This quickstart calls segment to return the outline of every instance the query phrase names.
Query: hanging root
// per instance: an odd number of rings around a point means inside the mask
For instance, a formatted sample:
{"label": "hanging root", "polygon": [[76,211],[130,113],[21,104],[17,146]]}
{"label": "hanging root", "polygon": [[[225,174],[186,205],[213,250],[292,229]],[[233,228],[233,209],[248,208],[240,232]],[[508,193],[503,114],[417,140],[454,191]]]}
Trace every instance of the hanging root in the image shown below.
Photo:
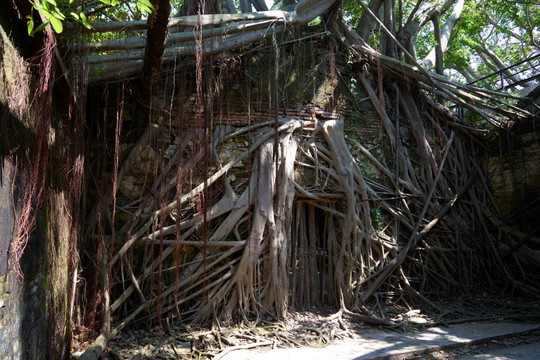
{"label": "hanging root", "polygon": [[[282,115],[271,121],[236,127],[210,124],[191,129],[162,124],[152,124],[119,166],[117,206],[112,210],[114,187],[104,194],[89,220],[96,225],[99,214],[114,227],[114,233],[103,235],[108,249],[112,249],[103,267],[111,276],[107,290],[110,295],[111,337],[128,326],[160,323],[198,323],[240,321],[248,323],[285,318],[288,310],[328,304],[339,310],[331,319],[340,319],[344,315],[356,320],[388,327],[398,326],[399,318],[387,316],[384,307],[389,304],[408,308],[418,301],[442,318],[446,311],[435,302],[437,296],[475,289],[497,277],[534,295],[537,290],[514,279],[514,274],[499,254],[500,246],[485,221],[490,194],[476,159],[477,143],[470,128],[422,95],[421,85],[434,82],[436,92],[463,103],[462,89],[445,84],[441,78],[431,79],[411,68],[397,66],[391,59],[380,58],[380,65],[403,77],[420,80],[419,88],[397,80],[387,85],[361,71],[352,72],[365,97],[366,106],[380,121],[375,138],[358,139],[344,128],[349,119],[314,114],[310,119]],[[367,47],[357,42],[350,50],[354,60],[363,61],[362,56],[374,56]],[[470,105],[490,122],[501,124],[493,108],[487,112]],[[90,238],[100,239],[99,227],[91,226]],[[205,103],[201,98],[196,103],[198,112]]]}
{"label": "hanging root", "polygon": [[[169,173],[158,172],[155,180],[149,179],[153,193],[164,194],[163,202],[144,196],[124,202],[119,198],[117,213],[123,226],[117,228],[115,250],[108,265],[117,276],[111,284],[110,313],[116,320],[111,331],[112,336],[130,324],[156,318],[158,310],[162,318],[185,322],[203,322],[216,318],[228,321],[238,314],[247,321],[265,316],[280,318],[285,316],[288,308],[308,306],[325,302],[336,305],[340,310],[338,314],[378,325],[393,326],[392,321],[372,314],[367,308],[382,293],[396,292],[418,298],[425,303],[433,305],[422,293],[438,288],[448,289],[473,285],[461,276],[477,268],[472,255],[479,248],[472,240],[473,233],[459,214],[464,199],[470,199],[477,191],[474,165],[468,166],[462,139],[453,132],[441,142],[442,148],[434,151],[421,129],[416,136],[424,154],[419,165],[411,162],[393,124],[386,120],[384,139],[389,142],[386,156],[397,156],[395,163],[376,155],[359,143],[347,143],[344,131],[344,119],[308,121],[281,117],[279,121],[277,156],[274,156],[276,131],[271,124],[253,125],[250,131],[218,126],[214,128],[211,165],[213,171],[204,180],[199,173],[201,157],[182,156],[183,194],[176,195],[178,156],[172,156],[162,165]],[[198,204],[205,185],[208,189],[209,196],[205,215]],[[360,160],[369,162],[365,166],[380,175],[369,178],[359,164]],[[209,230],[207,239],[200,238],[204,220]],[[172,146],[179,146],[189,138],[179,141],[179,133]],[[159,258],[150,249],[162,246]],[[161,265],[161,284],[154,284]],[[200,180],[187,187],[188,178]],[[177,224],[183,230],[177,238]],[[422,122],[415,121],[413,126],[422,127]],[[463,229],[459,232],[452,230],[456,225]],[[177,149],[169,149],[169,153],[176,154]],[[141,153],[140,146],[132,151]],[[407,117],[417,116],[409,111]]]}

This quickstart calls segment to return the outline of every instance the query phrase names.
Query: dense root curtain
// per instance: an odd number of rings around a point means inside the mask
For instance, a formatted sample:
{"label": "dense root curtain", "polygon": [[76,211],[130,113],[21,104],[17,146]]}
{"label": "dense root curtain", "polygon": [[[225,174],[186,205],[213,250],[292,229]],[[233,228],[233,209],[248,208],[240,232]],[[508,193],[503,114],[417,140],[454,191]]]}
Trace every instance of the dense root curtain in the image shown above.
{"label": "dense root curtain", "polygon": [[[344,129],[351,119],[330,117],[315,109],[310,120],[282,114],[276,122],[262,122],[231,127],[209,121],[204,128],[164,121],[150,124],[116,172],[118,181],[104,194],[89,217],[90,238],[98,239],[110,251],[103,266],[104,293],[110,296],[102,311],[112,317],[111,335],[130,325],[158,324],[162,321],[188,323],[285,317],[288,309],[327,303],[360,320],[390,325],[380,304],[389,299],[406,303],[417,300],[438,311],[429,296],[466,290],[493,279],[488,269],[497,269],[501,280],[534,294],[536,290],[516,280],[498,254],[497,239],[490,235],[484,220],[490,194],[476,160],[474,133],[479,132],[429,100],[422,89],[464,106],[498,126],[508,117],[526,117],[525,112],[497,109],[494,96],[482,92],[466,93],[467,89],[414,66],[380,55],[344,26],[329,24],[351,58],[353,79],[362,89],[367,110],[375,114],[378,127],[377,139],[361,139]],[[224,40],[201,34],[204,55],[206,44],[222,40],[224,47],[236,35],[245,39],[246,33],[233,33]],[[262,29],[256,28],[251,34],[258,39]],[[365,69],[376,66],[375,78]],[[103,231],[110,225],[114,230],[111,235]],[[485,101],[476,106],[472,99]],[[226,19],[247,20],[239,16]],[[276,20],[274,31],[282,25]]]}
{"label": "dense root curtain", "polygon": [[[165,146],[157,138],[156,125],[151,125],[119,170],[119,193],[114,250],[107,267],[115,277],[110,283],[110,312],[115,321],[111,330],[112,335],[131,324],[167,318],[171,321],[196,322],[258,319],[262,316],[283,317],[289,308],[329,303],[361,320],[388,325],[388,320],[370,315],[366,309],[389,294],[412,296],[434,306],[422,293],[433,291],[446,291],[472,285],[463,275],[471,274],[485,266],[474,254],[479,248],[474,228],[467,223],[468,218],[477,218],[480,209],[461,204],[460,200],[475,201],[482,191],[476,181],[474,160],[466,150],[467,140],[449,130],[443,122],[450,118],[430,104],[424,117],[420,116],[417,103],[410,94],[395,90],[403,108],[401,125],[390,119],[380,105],[382,152],[374,153],[356,140],[348,140],[344,130],[344,118],[330,120],[316,119],[310,120],[280,117],[277,131],[272,122],[255,124],[246,127],[214,126],[211,159],[207,159],[207,175],[203,170],[203,151],[192,152],[197,130],[160,127],[172,140]],[[142,175],[146,183],[137,185],[129,175],[138,173],[135,159],[145,159],[156,168]],[[404,125],[412,129],[408,139],[416,143],[416,150],[404,145],[398,133]],[[182,194],[176,193],[178,176],[182,176]],[[361,78],[366,89],[373,91],[369,81]],[[437,137],[428,141],[427,132]]]}

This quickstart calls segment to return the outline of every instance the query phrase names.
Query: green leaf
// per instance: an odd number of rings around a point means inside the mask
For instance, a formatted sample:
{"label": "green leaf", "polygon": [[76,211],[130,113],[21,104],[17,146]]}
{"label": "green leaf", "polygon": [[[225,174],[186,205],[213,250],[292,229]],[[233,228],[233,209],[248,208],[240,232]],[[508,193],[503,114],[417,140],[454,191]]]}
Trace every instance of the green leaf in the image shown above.
{"label": "green leaf", "polygon": [[[30,28],[28,28],[29,32],[29,35],[32,37],[37,33],[43,30],[48,23],[49,22],[44,22],[46,23],[43,23],[39,26],[37,28],[33,29],[30,32]],[[33,25],[32,26],[33,28]]]}
{"label": "green leaf", "polygon": [[52,15],[48,10],[44,8],[39,8],[41,9],[38,9],[41,14],[48,20],[52,17]]}
{"label": "green leaf", "polygon": [[62,21],[61,21],[57,18],[53,16],[51,16],[51,18],[49,20],[51,25],[56,33],[62,33],[63,29]]}
{"label": "green leaf", "polygon": [[51,4],[56,7],[57,6],[58,6],[55,0],[47,0],[45,1]]}
{"label": "green leaf", "polygon": [[146,0],[138,0],[137,2],[140,4],[144,5],[149,8],[152,9],[153,9],[153,6],[150,1]]}
{"label": "green leaf", "polygon": [[40,25],[33,31],[31,36],[32,36],[36,33],[40,32],[41,31],[45,28],[48,23],[49,22],[45,22]]}
{"label": "green leaf", "polygon": [[143,13],[147,12],[150,13],[153,9],[153,5],[147,0],[137,0],[137,1],[136,5],[140,12]]}
{"label": "green leaf", "polygon": [[27,19],[29,19],[27,26],[28,35],[33,36],[34,25],[34,21],[32,16],[28,14]]}
{"label": "green leaf", "polygon": [[92,25],[89,24],[87,20],[86,16],[82,11],[80,14],[80,20],[83,25],[87,28],[89,29],[93,29]]}
{"label": "green leaf", "polygon": [[309,26],[315,26],[320,24],[321,23],[321,19],[320,17],[316,17],[316,18],[309,22],[308,25]]}

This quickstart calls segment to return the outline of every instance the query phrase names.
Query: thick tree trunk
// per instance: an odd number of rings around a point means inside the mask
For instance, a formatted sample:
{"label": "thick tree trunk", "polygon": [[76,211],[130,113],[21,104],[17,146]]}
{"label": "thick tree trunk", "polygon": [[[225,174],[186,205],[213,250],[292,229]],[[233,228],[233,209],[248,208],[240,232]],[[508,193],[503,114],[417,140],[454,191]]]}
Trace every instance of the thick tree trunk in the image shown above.
{"label": "thick tree trunk", "polygon": [[251,2],[257,11],[268,11],[268,8],[264,0],[251,0]]}
{"label": "thick tree trunk", "polygon": [[[395,23],[394,16],[395,0],[384,0],[384,24],[387,29],[395,36]],[[382,33],[382,53],[390,57],[397,58],[397,54],[396,45],[390,37],[386,33]]]}
{"label": "thick tree trunk", "polygon": [[[368,41],[371,31],[375,24],[371,16],[364,11],[359,21],[356,31],[363,40]],[[374,13],[378,13],[378,12],[384,1],[385,0],[370,0],[368,6],[370,10]]]}
{"label": "thick tree trunk", "polygon": [[234,14],[237,12],[236,7],[233,0],[220,0],[219,2],[224,11],[224,13],[229,14]]}
{"label": "thick tree trunk", "polygon": [[[6,286],[0,282],[0,303],[6,299],[9,310],[0,320],[1,337],[11,339],[5,344],[0,344],[0,358],[65,359],[70,358],[73,313],[75,298],[78,240],[78,213],[83,163],[81,113],[72,108],[73,112],[63,105],[69,103],[72,94],[60,92],[59,84],[65,80],[56,61],[56,42],[51,28],[46,28],[41,37],[40,48],[34,48],[25,26],[17,27],[16,16],[8,18],[2,1],[0,8],[0,113],[1,120],[0,173],[2,180],[0,195],[5,199],[5,185],[10,183],[7,221],[16,220],[15,226],[0,223],[0,247],[6,245],[9,256],[9,267],[0,266],[1,277],[8,280]],[[18,51],[24,48],[27,58]],[[79,106],[85,100],[78,96]],[[39,59],[37,64],[30,63]],[[5,214],[3,206],[0,210]]]}
{"label": "thick tree trunk", "polygon": [[426,70],[430,70],[439,63],[438,73],[442,74],[441,70],[442,64],[442,56],[447,51],[451,35],[455,25],[461,16],[464,5],[464,0],[457,0],[451,14],[445,22],[443,28],[440,30],[440,16],[437,14],[434,18],[433,24],[434,25],[437,44],[422,61],[422,65]]}
{"label": "thick tree trunk", "polygon": [[167,26],[170,13],[170,4],[169,0],[152,0],[151,2],[154,8],[148,19],[148,26],[144,60],[141,79],[138,91],[140,100],[144,102],[148,101],[151,97],[154,85],[156,82],[159,71],[161,68],[162,58],[165,47],[165,39],[168,31]]}
{"label": "thick tree trunk", "polygon": [[250,0],[239,0],[240,10],[241,12],[246,13],[252,12],[252,8]]}
{"label": "thick tree trunk", "polygon": [[[400,30],[397,37],[411,53],[416,57],[411,51],[416,48],[416,37],[421,28],[436,15],[444,14],[455,2],[461,0],[434,0],[432,1],[417,2],[417,8],[409,16],[406,23]],[[422,4],[419,7],[418,4]],[[410,61],[408,58],[406,61]]]}

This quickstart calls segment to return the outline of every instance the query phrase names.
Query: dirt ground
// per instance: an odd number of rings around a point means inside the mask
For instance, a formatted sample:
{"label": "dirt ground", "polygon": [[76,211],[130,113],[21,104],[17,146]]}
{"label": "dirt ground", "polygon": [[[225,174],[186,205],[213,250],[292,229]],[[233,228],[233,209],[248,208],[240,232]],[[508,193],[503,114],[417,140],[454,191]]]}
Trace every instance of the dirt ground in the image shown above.
{"label": "dirt ground", "polygon": [[[350,317],[336,314],[336,310],[331,308],[315,308],[291,312],[286,319],[278,321],[274,319],[258,319],[258,325],[250,324],[231,326],[215,323],[211,328],[163,323],[160,331],[157,326],[126,329],[109,342],[105,358],[137,360],[150,359],[219,359],[225,354],[237,349],[316,347],[323,347],[334,341],[362,337],[362,334],[377,329],[374,325],[356,321]],[[526,301],[522,299],[502,299],[483,293],[476,297],[451,299],[437,303],[446,310],[435,315],[434,313],[387,304],[377,316],[383,315],[398,325],[390,330],[398,333],[406,331],[419,331],[435,324],[444,325],[475,321],[540,321],[540,308],[537,301]],[[493,350],[540,342],[540,331],[492,339],[484,342],[474,342],[466,346],[448,347],[442,350],[419,354],[409,353],[391,359],[422,359],[429,360],[440,359],[449,360],[467,357]],[[76,359],[87,342],[80,333],[75,339],[73,355]]]}

